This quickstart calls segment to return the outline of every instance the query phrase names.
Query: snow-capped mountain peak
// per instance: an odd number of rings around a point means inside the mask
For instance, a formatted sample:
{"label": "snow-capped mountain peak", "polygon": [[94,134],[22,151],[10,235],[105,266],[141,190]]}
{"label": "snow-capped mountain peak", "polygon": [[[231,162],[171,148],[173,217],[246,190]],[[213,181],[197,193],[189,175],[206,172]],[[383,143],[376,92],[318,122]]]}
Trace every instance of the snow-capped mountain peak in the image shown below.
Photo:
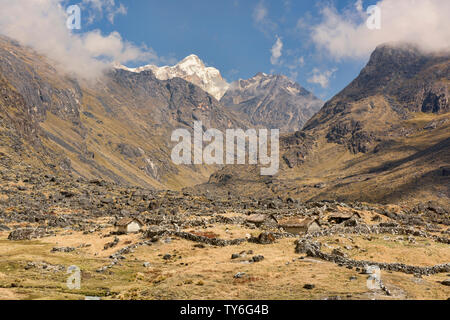
{"label": "snow-capped mountain peak", "polygon": [[323,102],[317,98],[310,92],[294,81],[283,75],[269,74],[260,72],[253,77],[245,80],[241,79],[232,83],[229,89],[221,100],[222,104],[248,115],[253,125],[269,128],[279,129],[283,132],[291,132],[300,130],[305,123],[309,119],[323,106]]}
{"label": "snow-capped mountain peak", "polygon": [[129,68],[122,66],[118,68],[133,72],[142,72],[150,69],[159,80],[166,80],[178,77],[190,82],[200,87],[218,100],[220,100],[227,90],[229,85],[222,77],[218,69],[211,67],[206,67],[202,60],[198,56],[191,54],[173,66],[166,66],[160,67],[153,65],[148,65],[136,68]]}

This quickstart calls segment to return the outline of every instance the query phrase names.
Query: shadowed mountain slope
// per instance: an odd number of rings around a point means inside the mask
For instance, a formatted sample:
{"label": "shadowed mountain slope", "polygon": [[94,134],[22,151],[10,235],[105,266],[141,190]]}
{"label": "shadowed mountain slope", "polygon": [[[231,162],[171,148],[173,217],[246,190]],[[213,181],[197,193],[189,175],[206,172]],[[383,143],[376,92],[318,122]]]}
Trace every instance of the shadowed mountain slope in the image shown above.
{"label": "shadowed mountain slope", "polygon": [[247,128],[246,121],[232,111],[225,108],[215,99],[199,87],[180,78],[158,80],[150,70],[137,73],[114,69],[96,82],[81,82],[60,74],[47,59],[9,39],[1,37],[0,42],[0,77],[2,128],[2,151],[18,161],[28,161],[32,166],[39,165],[44,172],[62,171],[89,179],[100,178],[120,183],[163,188],[171,187],[176,188],[205,181],[214,168],[203,166],[175,166],[170,160],[172,147],[176,144],[170,141],[172,131],[179,128],[191,129],[195,120],[202,121],[204,126],[224,130],[228,128]]}
{"label": "shadowed mountain slope", "polygon": [[283,136],[280,141],[282,162],[279,174],[273,177],[261,177],[255,168],[226,167],[211,176],[210,183],[196,189],[218,192],[235,192],[239,194],[263,194],[268,197],[291,197],[303,200],[322,199],[342,199],[368,201],[398,202],[406,200],[435,199],[449,204],[450,190],[449,168],[450,164],[450,120],[449,105],[450,57],[448,53],[425,54],[412,45],[380,45],[372,54],[370,60],[358,77],[343,90],[324,105],[322,109],[307,122],[303,130],[296,133]]}

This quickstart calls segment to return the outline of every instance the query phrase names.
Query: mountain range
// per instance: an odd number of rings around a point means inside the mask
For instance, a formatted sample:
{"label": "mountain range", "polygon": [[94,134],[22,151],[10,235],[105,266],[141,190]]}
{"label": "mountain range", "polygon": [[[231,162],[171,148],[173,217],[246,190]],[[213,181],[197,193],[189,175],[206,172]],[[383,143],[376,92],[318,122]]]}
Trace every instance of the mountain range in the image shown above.
{"label": "mountain range", "polygon": [[269,198],[279,197],[306,200],[334,199],[367,201],[391,203],[420,199],[431,199],[448,204],[450,193],[450,122],[449,105],[450,57],[448,52],[425,53],[412,44],[385,44],[376,48],[367,64],[356,79],[323,106],[305,125],[302,130],[281,137],[281,148],[282,166],[278,175],[271,177],[261,177],[254,167],[226,167],[212,175],[209,182],[200,187],[211,192],[227,191],[242,195],[247,194],[264,195]]}
{"label": "mountain range", "polygon": [[[52,61],[8,38],[0,37],[0,88],[1,92],[0,131],[0,153],[16,162],[39,168],[46,173],[62,173],[88,179],[103,179],[117,183],[160,189],[171,188],[201,193],[211,192],[297,198],[301,200],[328,199],[344,199],[392,202],[423,198],[447,202],[449,195],[450,132],[449,103],[450,59],[448,53],[424,53],[413,45],[381,45],[373,52],[368,63],[355,80],[325,104],[301,86],[285,76],[260,73],[249,79],[228,84],[217,69],[207,66],[195,55],[188,56],[175,66],[156,67],[151,65],[137,68],[118,66],[109,70],[102,79],[94,83],[75,79],[56,70]],[[176,166],[169,160],[173,144],[170,140],[171,133],[178,128],[192,129],[193,121],[202,121],[204,127],[216,129],[262,127],[281,129],[281,167],[278,176],[260,177],[257,166]]]}
{"label": "mountain range", "polygon": [[10,39],[2,37],[0,41],[0,74],[2,95],[1,110],[2,129],[1,152],[18,161],[41,167],[44,172],[62,171],[89,179],[100,178],[118,183],[161,188],[169,186],[173,188],[200,183],[211,173],[212,167],[176,166],[169,160],[173,145],[169,138],[176,128],[191,128],[195,120],[202,121],[205,126],[223,130],[229,127],[245,128],[249,125],[231,110],[226,109],[213,97],[199,87],[178,77],[165,80],[158,80],[151,70],[136,73],[120,69],[112,69],[100,80],[94,83],[79,81],[57,71],[48,59]]}
{"label": "mountain range", "polygon": [[282,75],[270,75],[263,73],[259,73],[250,79],[233,82],[221,100],[224,105],[248,116],[251,123],[256,126],[273,129],[279,129],[283,132],[293,132],[301,129],[308,119],[309,119],[323,106],[323,102],[297,83]]}
{"label": "mountain range", "polygon": [[197,55],[190,55],[173,66],[166,66],[160,67],[153,65],[148,65],[136,68],[128,68],[124,66],[118,66],[117,68],[135,73],[139,73],[151,70],[158,80],[166,80],[176,78],[181,78],[198,86],[207,92],[228,109],[234,110],[249,122],[252,126],[273,129],[279,129],[283,132],[291,132],[301,129],[308,119],[312,116],[323,106],[323,102],[297,83],[282,75],[269,75],[261,72],[249,79],[236,81],[230,84],[225,81],[217,68],[207,67]]}
{"label": "mountain range", "polygon": [[151,70],[157,79],[162,80],[166,80],[176,78],[181,78],[198,86],[215,98],[219,101],[228,89],[229,85],[222,77],[218,69],[211,67],[206,67],[199,57],[193,54],[185,58],[174,66],[166,66],[160,67],[153,65],[148,65],[136,68],[128,68],[124,66],[118,66],[118,68],[132,72],[139,73],[145,71]]}

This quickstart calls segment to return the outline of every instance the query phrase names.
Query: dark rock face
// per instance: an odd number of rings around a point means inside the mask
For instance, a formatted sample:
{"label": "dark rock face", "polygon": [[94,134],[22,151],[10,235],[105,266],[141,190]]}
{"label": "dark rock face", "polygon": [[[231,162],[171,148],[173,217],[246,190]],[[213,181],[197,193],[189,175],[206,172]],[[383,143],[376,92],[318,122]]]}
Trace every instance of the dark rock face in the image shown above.
{"label": "dark rock face", "polygon": [[298,131],[292,135],[285,136],[281,137],[280,144],[284,151],[281,157],[289,168],[293,168],[303,163],[306,156],[311,149],[314,144],[314,140],[313,136]]}
{"label": "dark rock face", "polygon": [[450,167],[445,167],[441,168],[442,172],[442,176],[450,176]]}
{"label": "dark rock face", "polygon": [[143,156],[145,153],[138,148],[135,147],[124,143],[119,143],[117,146],[117,148],[121,154],[126,156],[127,157],[131,158],[135,158]]}
{"label": "dark rock face", "polygon": [[250,118],[250,122],[255,126],[262,126],[269,129],[279,129],[283,132],[289,132],[300,130],[308,119],[322,107],[323,102],[298,84],[284,76],[278,75],[270,75],[259,73],[256,76],[247,80],[240,80],[232,84],[230,88],[221,100],[224,105],[244,114]]}
{"label": "dark rock face", "polygon": [[444,93],[439,94],[432,92],[428,92],[425,96],[424,100],[423,101],[421,111],[424,112],[440,113],[444,113],[449,111],[449,107],[448,98],[446,94]]}
{"label": "dark rock face", "polygon": [[217,173],[210,176],[209,183],[216,183],[219,185],[225,185],[233,178],[232,175],[228,174],[225,174]]}
{"label": "dark rock face", "polygon": [[361,123],[357,121],[352,120],[349,122],[340,122],[333,126],[328,133],[326,137],[328,142],[332,142],[348,146],[346,147],[355,154],[360,152],[367,153],[371,149],[371,145],[375,140],[371,133],[365,132],[362,128]]}
{"label": "dark rock face", "polygon": [[49,73],[56,73],[54,68],[47,64],[42,62],[36,54],[30,62],[34,64],[34,68],[30,68],[24,61],[30,59],[26,55],[26,49],[19,47],[9,40],[0,36],[0,71],[7,80],[23,98],[28,112],[35,120],[44,120],[48,111],[64,119],[75,123],[79,123],[79,112],[82,95],[81,89],[75,81],[65,77],[60,77],[58,85],[51,83],[49,78],[45,78],[37,72],[36,67],[40,66],[49,70]]}

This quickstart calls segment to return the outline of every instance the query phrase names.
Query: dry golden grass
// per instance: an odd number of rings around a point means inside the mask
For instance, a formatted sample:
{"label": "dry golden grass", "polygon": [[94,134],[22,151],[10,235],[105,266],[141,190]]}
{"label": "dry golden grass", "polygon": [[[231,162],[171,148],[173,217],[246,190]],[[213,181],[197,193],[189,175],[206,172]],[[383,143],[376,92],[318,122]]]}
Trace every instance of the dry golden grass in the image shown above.
{"label": "dry golden grass", "polygon": [[198,229],[194,228],[187,229],[188,232],[201,233],[212,233],[217,235],[216,239],[217,238],[229,240],[240,238],[245,238],[247,234],[253,235],[258,234],[258,230],[246,228],[243,228],[239,226],[233,225],[220,225],[204,229],[199,227]]}
{"label": "dry golden grass", "polygon": [[[446,275],[442,274],[418,279],[406,274],[382,272],[382,281],[395,294],[391,297],[367,289],[366,282],[367,276],[331,263],[311,258],[297,259],[303,255],[294,254],[294,239],[282,239],[271,245],[260,245],[246,242],[238,246],[216,247],[207,245],[203,248],[196,247],[194,242],[172,237],[170,242],[160,241],[150,246],[141,246],[132,253],[126,255],[126,259],[104,273],[94,271],[110,262],[108,256],[128,243],[135,243],[140,240],[138,235],[121,235],[118,247],[104,251],[103,246],[113,238],[100,238],[100,234],[105,234],[110,231],[106,229],[93,234],[71,233],[60,230],[57,236],[33,241],[8,241],[6,232],[0,233],[0,293],[0,299],[83,299],[87,295],[101,296],[105,299],[302,299],[322,299],[332,296],[339,296],[344,299],[447,299],[450,295],[450,289],[437,282],[445,279]],[[402,262],[420,265],[427,265],[449,261],[448,247],[433,243],[428,247],[423,247],[420,238],[416,246],[384,241],[381,235],[371,242],[355,236],[353,244],[348,239],[340,238],[339,246],[349,245],[367,248],[367,253],[349,251],[351,257],[386,262]],[[25,271],[24,267],[32,261],[64,266],[77,265],[82,269],[82,290],[69,290],[66,286],[67,275],[65,271],[56,273],[32,268]],[[79,249],[70,253],[50,253],[54,246],[77,246],[84,243],[91,243],[91,247]],[[251,231],[228,226],[234,238]],[[226,236],[224,226],[202,230]],[[247,256],[232,260],[231,254],[252,251]],[[263,255],[265,259],[257,263],[245,262],[257,255]],[[303,289],[304,284],[315,284],[314,290]],[[240,271],[246,275],[238,280],[233,277]],[[169,261],[162,258],[167,254],[173,256]],[[150,262],[151,266],[147,268],[143,266],[143,262]],[[357,280],[349,280],[354,275]]]}
{"label": "dry golden grass", "polygon": [[[351,236],[352,241],[347,238],[339,237],[327,237],[319,240],[328,244],[331,248],[324,248],[324,251],[330,253],[334,248],[338,248],[349,256],[349,258],[357,260],[366,260],[378,262],[397,263],[401,263],[418,266],[432,266],[437,264],[450,263],[450,252],[448,244],[437,243],[432,240],[418,237],[414,237],[415,243],[408,242],[408,236],[389,235],[372,235],[368,237],[372,240],[367,240],[363,237],[355,237]],[[344,246],[351,246],[352,250],[346,250]]]}

